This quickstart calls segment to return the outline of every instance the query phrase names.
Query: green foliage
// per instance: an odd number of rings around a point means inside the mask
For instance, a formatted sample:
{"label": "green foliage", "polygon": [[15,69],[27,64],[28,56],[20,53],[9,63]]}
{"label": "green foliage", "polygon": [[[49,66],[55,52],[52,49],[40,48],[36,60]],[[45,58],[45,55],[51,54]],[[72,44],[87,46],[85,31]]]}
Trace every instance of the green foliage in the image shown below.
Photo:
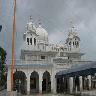
{"label": "green foliage", "polygon": [[0,86],[3,86],[5,84],[6,80],[6,75],[5,73],[6,69],[5,71],[6,67],[5,65],[7,64],[5,62],[7,53],[6,52],[3,48],[0,47],[0,73],[1,71],[0,76]]}
{"label": "green foliage", "polygon": [[0,46],[0,54],[1,58],[0,58],[3,64],[5,63],[6,55],[7,55],[6,51],[2,48]]}

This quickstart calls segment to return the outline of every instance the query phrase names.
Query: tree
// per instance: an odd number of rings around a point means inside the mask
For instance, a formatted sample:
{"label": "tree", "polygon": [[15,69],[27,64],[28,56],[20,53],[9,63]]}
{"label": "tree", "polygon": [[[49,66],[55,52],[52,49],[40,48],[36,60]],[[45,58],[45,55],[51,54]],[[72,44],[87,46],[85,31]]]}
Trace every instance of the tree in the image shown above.
{"label": "tree", "polygon": [[6,51],[2,48],[0,46],[0,86],[3,86],[6,81],[6,73],[5,75],[6,69],[6,55],[7,55]]}

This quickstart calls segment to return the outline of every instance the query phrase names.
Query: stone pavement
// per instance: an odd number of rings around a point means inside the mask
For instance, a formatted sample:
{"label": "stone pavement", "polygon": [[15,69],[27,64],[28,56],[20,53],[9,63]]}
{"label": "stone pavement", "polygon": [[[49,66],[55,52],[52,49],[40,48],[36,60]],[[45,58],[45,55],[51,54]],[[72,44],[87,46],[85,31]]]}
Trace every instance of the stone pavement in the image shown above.
{"label": "stone pavement", "polygon": [[0,96],[8,96],[5,94],[7,94],[6,90],[2,90],[4,91],[0,91]]}
{"label": "stone pavement", "polygon": [[8,94],[9,93],[2,91],[4,92],[0,92],[0,96],[72,96],[74,95],[69,95],[59,94],[53,95],[55,94],[45,94],[39,95],[41,94],[33,95],[26,95],[16,94],[12,94],[14,95]]}
{"label": "stone pavement", "polygon": [[58,94],[54,94],[56,95],[52,94],[40,94],[42,95],[38,94],[36,95],[21,95],[24,96],[73,96],[75,95],[70,95]]}
{"label": "stone pavement", "polygon": [[[5,90],[2,91],[0,91],[0,96],[72,96],[74,95],[69,95],[59,94],[53,95],[55,94],[38,94],[30,95],[26,95],[16,94],[16,93],[15,91],[13,95],[9,93]],[[96,96],[96,95],[95,94],[95,96]]]}
{"label": "stone pavement", "polygon": [[85,91],[81,93],[81,96],[96,96],[96,90],[91,90],[93,91]]}

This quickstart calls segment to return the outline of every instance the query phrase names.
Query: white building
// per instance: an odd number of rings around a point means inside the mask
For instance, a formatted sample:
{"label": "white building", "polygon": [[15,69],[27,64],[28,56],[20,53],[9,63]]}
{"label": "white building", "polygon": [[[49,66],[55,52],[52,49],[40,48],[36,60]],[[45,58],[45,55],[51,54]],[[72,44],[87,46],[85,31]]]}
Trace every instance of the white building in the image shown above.
{"label": "white building", "polygon": [[[56,81],[55,76],[57,72],[71,68],[71,66],[75,64],[79,64],[79,62],[83,62],[81,60],[81,56],[85,54],[81,53],[80,52],[80,39],[75,32],[71,30],[68,35],[68,37],[66,40],[65,44],[50,44],[48,38],[48,32],[43,28],[41,24],[40,23],[38,27],[36,27],[33,23],[31,18],[30,20],[27,24],[26,31],[23,36],[23,40],[24,40],[21,52],[20,60],[15,60],[14,73],[14,86],[13,90],[17,90],[21,92],[22,93],[30,94],[35,93],[45,93],[49,92],[56,93],[56,86],[57,82]],[[11,69],[9,64],[8,68],[7,83],[7,91],[11,91]]]}

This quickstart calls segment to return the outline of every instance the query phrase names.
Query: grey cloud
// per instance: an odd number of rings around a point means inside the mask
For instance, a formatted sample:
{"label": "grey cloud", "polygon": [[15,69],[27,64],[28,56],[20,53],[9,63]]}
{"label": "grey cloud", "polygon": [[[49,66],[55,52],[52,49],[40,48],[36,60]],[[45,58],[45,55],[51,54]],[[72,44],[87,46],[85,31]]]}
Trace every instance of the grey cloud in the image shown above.
{"label": "grey cloud", "polygon": [[[20,47],[22,44],[23,40],[22,36],[25,31],[25,27],[30,15],[32,15],[34,23],[37,25],[39,19],[41,19],[42,24],[44,28],[48,31],[49,35],[49,38],[54,40],[55,41],[62,41],[66,39],[70,25],[70,21],[72,20],[74,25],[76,25],[78,29],[78,33],[81,39],[81,51],[82,51],[88,54],[86,54],[86,59],[95,60],[95,56],[96,43],[95,45],[96,37],[96,31],[95,33],[96,27],[96,0],[17,0],[17,30],[15,44],[16,50],[15,48],[16,54],[16,58],[19,58],[18,55]],[[1,18],[5,18],[5,22],[1,22],[0,23],[2,24],[6,23],[8,34],[8,39],[9,37],[8,43],[9,47],[8,48],[8,58],[11,58],[10,53],[11,55],[11,41],[12,23],[12,17],[11,12],[4,17],[0,17],[0,20],[2,21]],[[5,38],[6,38],[6,32],[5,27],[0,34],[0,41],[2,41],[3,43],[0,42],[0,43],[4,48],[4,39]],[[12,0],[10,0],[10,8],[8,8],[12,11],[11,6],[12,8]],[[58,35],[59,32],[62,32],[63,35]],[[3,38],[2,36],[5,36]]]}

